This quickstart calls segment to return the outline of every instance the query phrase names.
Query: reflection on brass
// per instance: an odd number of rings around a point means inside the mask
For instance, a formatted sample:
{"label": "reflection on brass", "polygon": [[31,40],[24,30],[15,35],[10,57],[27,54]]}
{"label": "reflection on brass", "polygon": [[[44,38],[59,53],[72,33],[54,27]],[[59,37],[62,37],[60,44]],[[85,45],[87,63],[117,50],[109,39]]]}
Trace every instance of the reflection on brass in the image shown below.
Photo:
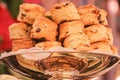
{"label": "reflection on brass", "polygon": [[76,77],[74,76],[78,77],[82,77],[81,76],[83,77],[87,75],[89,76],[97,73],[104,69],[109,65],[110,61],[110,56],[106,55],[96,54],[88,53],[90,54],[86,53],[71,53],[67,52],[69,53],[63,52],[65,53],[52,53],[52,55],[46,58],[41,60],[37,60],[35,63],[35,68],[36,66],[39,70],[44,72],[44,74],[47,74],[52,76],[52,78],[56,77],[57,79],[57,77],[66,78],[63,76]]}
{"label": "reflection on brass", "polygon": [[110,61],[110,57],[106,55],[96,54],[92,54],[88,53],[90,54],[82,53],[71,53],[67,52],[69,53],[52,53],[52,55],[46,58],[41,60],[37,60],[35,63],[35,67],[36,67],[41,71],[45,72],[48,71],[48,73],[55,73],[51,75],[54,76],[52,75],[56,76],[54,74],[58,75],[57,73],[61,74],[66,73],[70,71],[76,72],[78,73],[72,73],[74,77],[75,76],[84,76],[94,74],[100,71],[106,67],[108,66],[106,65],[108,65]]}
{"label": "reflection on brass", "polygon": [[80,71],[81,71],[87,68],[88,64],[87,60],[82,58],[78,58],[73,56],[55,56],[53,57],[49,57],[45,59],[36,61],[35,64],[35,65],[38,69],[42,69],[41,68],[45,70],[54,71],[59,71],[70,70],[72,68],[76,69]]}
{"label": "reflection on brass", "polygon": [[41,80],[44,79],[48,79],[53,80],[58,79],[58,78],[62,80],[64,79],[71,80],[75,80],[88,79],[102,75],[109,71],[114,67],[120,62],[120,58],[119,56],[115,56],[108,54],[99,53],[95,53],[77,52],[53,52],[50,56],[41,60],[37,60],[35,63],[35,67],[36,67],[41,71],[39,72],[33,71],[29,69],[22,67],[17,61],[15,57],[16,56],[11,56],[3,59],[6,65],[10,68],[16,72],[28,77],[32,78],[36,80],[40,78]]}

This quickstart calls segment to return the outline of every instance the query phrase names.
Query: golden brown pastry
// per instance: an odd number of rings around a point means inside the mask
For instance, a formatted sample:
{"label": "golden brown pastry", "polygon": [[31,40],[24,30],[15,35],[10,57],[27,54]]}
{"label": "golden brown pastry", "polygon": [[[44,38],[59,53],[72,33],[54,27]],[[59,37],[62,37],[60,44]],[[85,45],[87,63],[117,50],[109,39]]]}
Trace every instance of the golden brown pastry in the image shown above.
{"label": "golden brown pastry", "polygon": [[67,21],[75,20],[80,19],[80,17],[78,13],[78,11],[74,4],[70,2],[60,2],[62,3],[58,3],[54,5],[53,6],[50,11],[51,13],[52,18],[55,22],[59,24],[59,23]]}
{"label": "golden brown pastry", "polygon": [[84,27],[83,23],[81,21],[77,20],[75,21],[66,22],[61,24],[60,23],[59,30],[59,41],[61,41],[67,37],[68,36],[72,34],[79,33],[85,33],[83,31]]}
{"label": "golden brown pastry", "polygon": [[34,23],[33,22],[33,27],[31,31],[30,37],[33,39],[40,39],[44,38],[45,40],[54,41],[56,40],[56,36],[58,35],[57,28],[58,28],[57,24],[50,20],[44,17],[39,17],[41,18],[36,19]]}
{"label": "golden brown pastry", "polygon": [[90,41],[90,43],[96,42],[99,41],[108,41],[108,32],[107,27],[104,26],[100,24],[96,24],[98,25],[93,25],[86,28],[85,29],[85,33],[88,37]]}
{"label": "golden brown pastry", "polygon": [[80,19],[83,23],[85,26],[97,24],[99,24],[98,16],[94,15],[96,14],[87,13],[86,14],[80,15],[80,18],[82,19]]}
{"label": "golden brown pastry", "polygon": [[86,51],[90,50],[90,43],[88,38],[84,33],[80,33],[78,34],[73,34],[68,36],[64,41],[63,45],[66,49],[67,48],[83,51]]}
{"label": "golden brown pastry", "polygon": [[78,8],[79,16],[80,14],[80,19],[84,24],[86,27],[88,25],[99,24],[98,15],[99,17],[99,10],[96,6],[92,5],[84,5],[86,6],[82,6]]}
{"label": "golden brown pastry", "polygon": [[24,39],[16,39],[12,40],[12,51],[16,51],[22,49],[26,49],[30,48],[34,46],[35,42],[28,38]]}
{"label": "golden brown pastry", "polygon": [[78,11],[80,15],[83,15],[89,13],[97,15],[99,15],[99,10],[96,6],[89,4],[84,6],[78,7]]}
{"label": "golden brown pastry", "polygon": [[51,12],[50,11],[46,11],[44,15],[44,17],[48,18],[48,19],[52,20]]}
{"label": "golden brown pastry", "polygon": [[43,49],[47,49],[57,46],[61,46],[61,43],[57,41],[43,41],[45,42],[40,42],[36,44],[35,43],[35,47],[38,47]]}
{"label": "golden brown pastry", "polygon": [[43,16],[44,12],[45,14],[45,9],[41,6],[36,4],[24,3],[20,5],[20,9],[17,19],[18,21],[23,22],[30,24],[32,24],[37,17]]}
{"label": "golden brown pastry", "polygon": [[98,19],[100,24],[107,26],[108,26],[107,16],[107,12],[105,10],[101,9],[99,9],[99,15]]}
{"label": "golden brown pastry", "polygon": [[117,53],[117,48],[115,46],[111,45],[107,42],[101,42],[103,41],[99,42],[96,42],[91,44],[91,50],[98,50],[103,53]]}
{"label": "golden brown pastry", "polygon": [[9,26],[9,33],[10,39],[17,39],[26,38],[30,38],[30,34],[31,26],[28,25],[24,23],[13,23],[13,24]]}
{"label": "golden brown pastry", "polygon": [[107,41],[109,44],[113,44],[113,38],[112,29],[108,27],[107,28],[107,35],[108,39],[107,37]]}

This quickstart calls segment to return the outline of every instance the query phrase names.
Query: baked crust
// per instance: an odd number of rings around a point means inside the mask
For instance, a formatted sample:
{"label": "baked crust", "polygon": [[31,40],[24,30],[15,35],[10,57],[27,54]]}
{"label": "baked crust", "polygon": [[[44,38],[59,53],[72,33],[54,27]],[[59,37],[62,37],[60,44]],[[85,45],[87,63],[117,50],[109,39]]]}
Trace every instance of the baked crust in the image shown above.
{"label": "baked crust", "polygon": [[78,11],[74,4],[70,2],[60,2],[62,3],[58,3],[53,6],[50,10],[52,18],[55,22],[59,24],[59,23],[67,21],[76,20],[80,19],[80,17],[78,13]]}
{"label": "baked crust", "polygon": [[43,16],[44,12],[45,14],[45,9],[41,6],[36,4],[24,3],[20,5],[20,10],[18,15],[17,18],[18,21],[28,23],[28,24],[32,24],[36,18]]}
{"label": "baked crust", "polygon": [[45,38],[45,40],[51,41],[55,41],[56,39],[57,34],[58,36],[57,28],[58,30],[58,27],[56,23],[44,17],[39,17],[41,18],[37,18],[33,24],[33,28],[31,29],[30,38],[34,39],[38,39]]}

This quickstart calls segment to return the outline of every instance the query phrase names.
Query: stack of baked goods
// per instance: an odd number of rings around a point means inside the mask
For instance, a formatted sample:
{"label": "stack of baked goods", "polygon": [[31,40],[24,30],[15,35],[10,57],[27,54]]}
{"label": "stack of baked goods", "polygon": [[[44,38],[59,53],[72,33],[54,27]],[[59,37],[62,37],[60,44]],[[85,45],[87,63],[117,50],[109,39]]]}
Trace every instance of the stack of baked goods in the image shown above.
{"label": "stack of baked goods", "polygon": [[[9,28],[10,38],[12,41],[12,51],[17,51],[17,50],[29,48],[34,47],[38,47],[44,49],[48,49],[57,46],[61,46],[66,48],[71,49],[82,51],[87,51],[96,50],[96,49],[102,52],[113,53],[113,54],[117,53],[117,49],[113,44],[113,37],[111,28],[108,26],[107,17],[107,12],[104,10],[97,7],[93,5],[89,5],[81,6],[77,8],[73,3],[69,2],[60,2],[62,3],[58,3],[52,6],[49,11],[46,11],[42,6],[35,4],[24,3],[20,5],[20,10],[17,19],[20,22],[12,24]],[[39,71],[39,69],[34,66],[36,59],[31,59],[26,57],[22,55],[17,55],[18,62],[23,66],[31,69],[37,71]],[[35,56],[34,54],[30,56]]]}

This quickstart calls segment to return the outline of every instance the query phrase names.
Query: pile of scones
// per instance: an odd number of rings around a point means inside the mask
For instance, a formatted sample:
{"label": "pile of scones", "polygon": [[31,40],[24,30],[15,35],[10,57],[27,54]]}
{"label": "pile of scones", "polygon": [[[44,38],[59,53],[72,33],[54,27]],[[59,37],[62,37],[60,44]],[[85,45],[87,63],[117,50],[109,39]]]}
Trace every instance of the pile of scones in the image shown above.
{"label": "pile of scones", "polygon": [[29,48],[34,47],[39,47],[44,49],[48,49],[57,46],[61,46],[66,48],[73,49],[81,51],[86,51],[97,50],[95,49],[102,51],[100,52],[117,53],[117,49],[113,44],[113,37],[111,28],[108,25],[107,16],[107,12],[104,10],[97,7],[93,5],[87,5],[81,6],[77,8],[76,7],[73,3],[69,2],[60,2],[62,3],[58,3],[52,6],[49,11],[46,11],[45,8],[37,4],[24,3],[20,5],[20,8],[19,13],[17,17],[18,22],[13,24],[9,26],[9,32],[10,38],[12,42],[12,51],[17,51],[17,50]]}

